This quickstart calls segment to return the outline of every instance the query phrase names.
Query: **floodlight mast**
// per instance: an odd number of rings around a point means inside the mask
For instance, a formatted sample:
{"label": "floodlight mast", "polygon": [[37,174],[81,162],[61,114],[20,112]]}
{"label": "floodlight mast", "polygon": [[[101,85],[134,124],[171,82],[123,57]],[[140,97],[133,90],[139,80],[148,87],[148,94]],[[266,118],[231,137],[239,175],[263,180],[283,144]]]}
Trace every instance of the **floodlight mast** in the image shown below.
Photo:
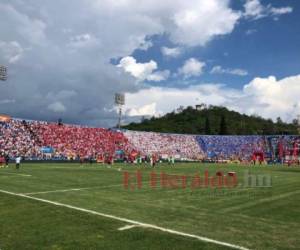
{"label": "floodlight mast", "polygon": [[126,105],[125,104],[125,95],[122,93],[116,93],[115,96],[115,104],[118,106],[119,110],[119,114],[117,127],[120,129],[121,127],[122,110],[122,106]]}
{"label": "floodlight mast", "polygon": [[4,66],[0,65],[0,80],[2,81],[6,81],[7,79],[7,68]]}
{"label": "floodlight mast", "polygon": [[118,124],[118,129],[122,128],[121,127],[122,112],[122,107],[123,106],[119,105],[119,111]]}
{"label": "floodlight mast", "polygon": [[297,116],[298,130],[298,134],[300,134],[300,115]]}

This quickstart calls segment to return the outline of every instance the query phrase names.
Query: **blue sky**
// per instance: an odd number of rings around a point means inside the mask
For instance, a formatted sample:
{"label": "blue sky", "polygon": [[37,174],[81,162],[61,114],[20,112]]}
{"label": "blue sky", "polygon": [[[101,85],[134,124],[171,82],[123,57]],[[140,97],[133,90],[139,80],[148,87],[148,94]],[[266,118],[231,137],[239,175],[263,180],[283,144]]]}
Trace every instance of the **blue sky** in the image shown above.
{"label": "blue sky", "polygon": [[279,116],[285,121],[290,121],[300,115],[300,24],[300,2],[296,0],[153,0],[149,1],[129,0],[112,1],[108,0],[71,0],[44,1],[26,0],[1,0],[0,5],[0,64],[7,66],[9,75],[6,82],[1,83],[0,100],[0,112],[22,118],[54,121],[61,117],[65,122],[109,127],[116,124],[117,114],[114,104],[114,92],[125,92],[126,100],[124,121],[139,120],[141,116],[160,116],[181,106],[195,105],[201,103],[224,106],[242,113],[275,119]]}
{"label": "blue sky", "polygon": [[[285,1],[260,1],[265,5],[271,4],[280,8],[281,5],[290,6],[294,9],[292,13],[280,16],[277,21],[271,17],[267,17],[256,20],[241,20],[236,26],[232,33],[228,35],[217,37],[204,46],[198,46],[191,48],[185,48],[183,54],[176,58],[166,58],[161,54],[161,46],[176,47],[176,44],[170,42],[166,36],[154,36],[148,39],[153,42],[153,46],[147,50],[137,50],[131,55],[139,62],[146,62],[153,60],[157,62],[161,70],[168,70],[175,72],[188,58],[193,57],[205,62],[207,65],[204,73],[199,76],[191,78],[189,83],[184,84],[192,84],[199,81],[206,82],[223,83],[231,87],[237,88],[241,88],[255,77],[266,77],[273,75],[280,79],[299,73],[300,65],[300,31],[299,27],[300,19],[300,1],[289,0]],[[248,74],[243,76],[228,74],[211,74],[210,71],[214,65],[219,65],[225,68],[240,68],[246,70]],[[149,82],[150,85],[161,86],[168,86],[181,85],[182,80],[181,76],[156,83]],[[243,1],[233,1],[232,7],[236,10],[243,11]]]}

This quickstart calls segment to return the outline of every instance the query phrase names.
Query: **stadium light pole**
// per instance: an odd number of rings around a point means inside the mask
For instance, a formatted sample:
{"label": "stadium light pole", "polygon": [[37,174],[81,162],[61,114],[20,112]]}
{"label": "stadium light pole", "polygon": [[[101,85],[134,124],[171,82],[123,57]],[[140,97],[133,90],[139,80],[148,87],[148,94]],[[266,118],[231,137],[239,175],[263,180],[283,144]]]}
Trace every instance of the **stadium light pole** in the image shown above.
{"label": "stadium light pole", "polygon": [[300,134],[300,113],[297,117],[298,127],[298,134]]}
{"label": "stadium light pole", "polygon": [[7,68],[4,66],[0,65],[0,80],[2,81],[6,81],[7,79]]}
{"label": "stadium light pole", "polygon": [[119,110],[118,124],[117,126],[120,130],[121,126],[122,110],[122,106],[126,105],[125,104],[125,95],[122,93],[116,93],[115,96],[115,104],[118,106]]}
{"label": "stadium light pole", "polygon": [[4,66],[0,65],[0,81],[6,81],[7,79],[7,68]]}

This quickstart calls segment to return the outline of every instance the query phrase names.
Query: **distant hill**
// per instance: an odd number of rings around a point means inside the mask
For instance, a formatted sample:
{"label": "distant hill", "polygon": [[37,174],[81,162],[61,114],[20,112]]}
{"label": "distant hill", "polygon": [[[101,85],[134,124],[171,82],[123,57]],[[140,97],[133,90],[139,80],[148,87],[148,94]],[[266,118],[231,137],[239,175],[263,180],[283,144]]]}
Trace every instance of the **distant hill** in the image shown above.
{"label": "distant hill", "polygon": [[250,116],[231,111],[224,107],[201,105],[200,110],[192,107],[188,107],[179,111],[175,111],[158,118],[143,119],[141,123],[131,123],[128,125],[122,127],[126,129],[141,131],[148,131],[172,133],[201,134],[208,134],[215,135],[219,134],[236,135],[262,135],[294,134],[294,135],[298,134],[296,120],[291,123],[285,123],[279,118],[277,118],[277,122],[274,122],[270,119],[265,119],[258,116]]}

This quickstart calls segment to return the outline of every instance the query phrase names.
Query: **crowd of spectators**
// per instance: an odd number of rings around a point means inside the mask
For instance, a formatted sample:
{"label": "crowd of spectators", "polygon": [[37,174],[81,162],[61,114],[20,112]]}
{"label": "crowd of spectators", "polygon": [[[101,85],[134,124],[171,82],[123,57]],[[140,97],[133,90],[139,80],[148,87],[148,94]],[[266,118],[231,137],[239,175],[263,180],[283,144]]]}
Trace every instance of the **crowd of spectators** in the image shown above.
{"label": "crowd of spectators", "polygon": [[197,136],[196,139],[202,148],[205,153],[206,158],[231,159],[240,159],[245,160],[250,159],[254,152],[265,152],[265,144],[262,136],[218,136],[208,135],[206,136]]}
{"label": "crowd of spectators", "polygon": [[101,155],[105,154],[114,155],[116,151],[126,151],[130,150],[130,146],[127,139],[122,133],[117,131],[100,128],[96,128],[84,127],[72,125],[62,125],[51,123],[53,124],[43,124],[39,125],[38,133],[38,137],[40,138],[42,145],[47,147],[51,147],[55,149],[55,157],[65,157],[69,158],[80,157],[89,157],[96,158],[97,155],[101,154]]}
{"label": "crowd of spectators", "polygon": [[48,148],[52,149],[49,157],[53,159],[67,159],[90,158],[97,159],[97,157],[107,155],[111,157],[123,156],[124,157],[144,157],[152,155],[196,160],[199,159],[231,159],[250,160],[252,155],[256,153],[262,154],[266,157],[273,158],[291,155],[299,155],[300,137],[290,136],[226,136],[204,135],[195,136],[191,135],[156,133],[152,132],[122,131],[99,128],[94,128],[56,123],[50,123],[38,121],[27,121],[15,119],[5,122],[0,122],[0,155],[14,158],[21,156],[27,159],[45,159],[45,154],[41,148]]}
{"label": "crowd of spectators", "polygon": [[125,131],[125,135],[136,149],[145,155],[155,154],[173,156],[180,156],[180,158],[193,159],[233,160],[246,161],[251,161],[253,155],[260,155],[271,160],[284,158],[292,155],[298,157],[300,152],[300,136],[259,136],[255,135],[251,136],[230,136],[208,135],[202,135],[196,136],[190,135],[170,134],[147,132]]}
{"label": "crowd of spectators", "polygon": [[39,142],[35,136],[35,132],[36,126],[39,122],[33,122],[29,123],[25,121],[13,119],[8,122],[0,122],[0,154],[8,154],[9,156],[14,158],[20,155],[27,158],[35,158],[41,156],[40,147]]}
{"label": "crowd of spectators", "polygon": [[300,136],[283,135],[281,136],[269,136],[265,138],[266,142],[266,151],[269,156],[273,158],[279,157],[280,158],[284,155],[286,156],[297,155],[299,154],[300,144]]}
{"label": "crowd of spectators", "polygon": [[101,128],[94,128],[43,122],[39,121],[29,121],[14,119],[7,122],[0,122],[0,155],[8,155],[12,158],[16,158],[17,156],[21,156],[26,159],[43,159],[47,156],[42,152],[42,147],[47,147],[53,149],[50,158],[61,159],[76,159],[81,157],[88,158],[95,158],[99,155],[104,155],[114,156],[115,152],[130,152],[132,149],[127,139],[124,134],[118,131]]}
{"label": "crowd of spectators", "polygon": [[180,158],[193,159],[200,159],[204,157],[204,152],[198,144],[193,135],[171,134],[148,132],[125,131],[124,134],[129,140],[132,144],[141,154],[146,155],[156,154],[161,155],[174,156],[172,157],[179,156]]}

